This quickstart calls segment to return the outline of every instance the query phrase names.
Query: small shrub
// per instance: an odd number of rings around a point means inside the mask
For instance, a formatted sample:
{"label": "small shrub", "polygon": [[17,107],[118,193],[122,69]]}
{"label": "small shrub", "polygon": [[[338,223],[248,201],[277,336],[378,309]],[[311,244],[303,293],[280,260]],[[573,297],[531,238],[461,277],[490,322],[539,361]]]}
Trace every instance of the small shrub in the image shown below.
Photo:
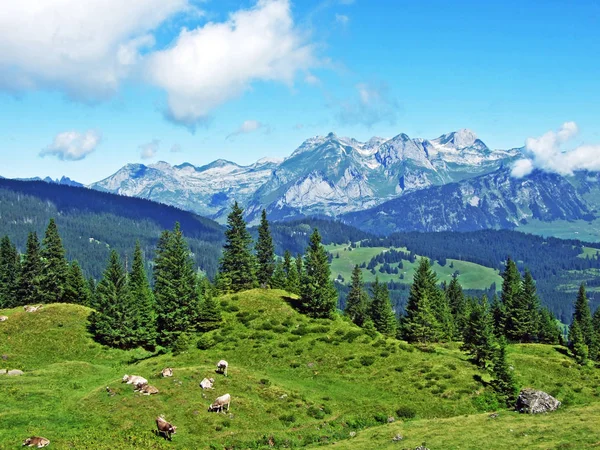
{"label": "small shrub", "polygon": [[236,301],[238,301],[239,300],[239,296],[237,295],[233,295],[231,298],[231,300]]}
{"label": "small shrub", "polygon": [[403,405],[404,406],[400,406],[396,411],[396,414],[398,418],[403,419],[413,419],[416,415],[416,413],[414,409],[409,406]]}
{"label": "small shrub", "polygon": [[285,342],[281,342],[277,345],[281,348],[286,348],[290,347],[290,346],[289,342],[287,342],[283,341]]}
{"label": "small shrub", "polygon": [[[322,410],[325,414],[330,415],[332,412],[331,408],[327,405],[324,405],[322,408]],[[330,399],[328,397],[324,397],[324,401],[326,399]]]}
{"label": "small shrub", "polygon": [[216,342],[214,340],[211,336],[207,334],[204,334],[198,339],[197,344],[197,348],[201,350],[206,350],[211,348],[215,346]]}
{"label": "small shrub", "polygon": [[374,415],[374,420],[379,423],[387,423],[388,415],[383,413],[378,413]]}
{"label": "small shrub", "polygon": [[337,336],[341,336],[344,335],[344,330],[342,329],[338,329],[333,333]]}
{"label": "small shrub", "polygon": [[307,411],[307,415],[316,419],[323,419],[325,416],[325,414],[321,409],[314,406],[310,406]]}
{"label": "small shrub", "polygon": [[288,341],[291,342],[296,342],[302,338],[299,336],[293,335],[295,336],[292,336],[288,337]]}
{"label": "small shrub", "polygon": [[296,422],[296,417],[292,414],[284,414],[279,417],[279,420],[288,425],[293,423]]}
{"label": "small shrub", "polygon": [[449,363],[447,367],[451,370],[456,370],[457,368],[457,366],[453,363]]}
{"label": "small shrub", "polygon": [[498,409],[503,406],[499,401],[497,396],[494,392],[486,389],[483,393],[472,399],[474,406],[480,411],[494,411]]}
{"label": "small shrub", "polygon": [[300,367],[301,364],[298,362],[293,362],[289,364],[291,368],[296,368]]}
{"label": "small shrub", "polygon": [[230,305],[226,308],[223,310],[230,312],[236,312],[240,311],[240,308],[236,305],[232,305],[234,304]]}
{"label": "small shrub", "polygon": [[191,343],[191,339],[192,339],[190,335],[186,333],[181,333],[178,337],[174,343],[172,349],[173,355],[176,356],[189,350]]}
{"label": "small shrub", "polygon": [[360,361],[360,363],[364,366],[370,366],[375,363],[375,358],[374,356],[366,355],[365,356],[361,356]]}
{"label": "small shrub", "polygon": [[304,325],[300,325],[299,327],[291,331],[292,334],[299,336],[303,336],[308,334],[309,332],[309,328]]}
{"label": "small shrub", "polygon": [[400,366],[398,366],[393,369],[397,372],[402,372],[404,371],[404,367]]}
{"label": "small shrub", "polygon": [[259,380],[260,384],[267,386],[270,386],[271,384],[270,380],[265,378]]}
{"label": "small shrub", "polygon": [[355,342],[354,341],[354,340],[364,334],[363,333],[361,330],[350,330],[345,334],[344,339],[345,340],[349,343]]}
{"label": "small shrub", "polygon": [[380,353],[380,356],[384,358],[387,358],[390,354],[390,352],[386,351],[384,351]]}

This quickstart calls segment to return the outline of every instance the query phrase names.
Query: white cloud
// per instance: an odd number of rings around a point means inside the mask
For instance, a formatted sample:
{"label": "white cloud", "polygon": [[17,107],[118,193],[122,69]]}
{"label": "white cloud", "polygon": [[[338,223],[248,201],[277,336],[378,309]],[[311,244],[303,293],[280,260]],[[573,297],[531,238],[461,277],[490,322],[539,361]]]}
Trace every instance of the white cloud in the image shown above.
{"label": "white cloud", "polygon": [[308,73],[305,75],[304,82],[310,85],[320,85],[321,83],[320,79],[316,76],[310,73]]}
{"label": "white cloud", "polygon": [[334,104],[338,109],[337,118],[342,124],[353,125],[361,124],[370,127],[377,123],[383,122],[387,122],[393,125],[396,121],[398,113],[400,108],[396,100],[390,92],[387,84],[383,83],[377,84],[361,83],[356,85],[357,94],[357,98],[351,100],[339,101]]}
{"label": "white cloud", "polygon": [[349,22],[350,20],[348,16],[347,15],[339,14],[335,14],[335,19],[336,23],[341,24],[339,25],[346,26]]}
{"label": "white cloud", "polygon": [[265,125],[258,121],[254,120],[245,120],[242,124],[237,130],[229,134],[226,139],[229,139],[239,135],[253,132],[265,127]]}
{"label": "white cloud", "polygon": [[166,90],[168,97],[167,117],[176,122],[192,128],[207,117],[212,110],[223,103],[242,94],[256,81],[273,81],[291,84],[298,71],[305,71],[316,64],[312,46],[306,41],[306,36],[295,26],[291,13],[289,0],[260,0],[253,8],[232,13],[227,21],[222,23],[210,23],[192,30],[183,29],[176,41],[170,48],[149,55],[145,66],[148,82]]}
{"label": "white cloud", "polygon": [[57,157],[61,160],[72,161],[82,160],[96,149],[101,140],[101,136],[97,131],[89,130],[82,134],[76,131],[70,131],[59,133],[54,139],[53,143],[46,147],[40,152],[40,156],[52,155]]}
{"label": "white cloud", "polygon": [[175,13],[189,10],[188,0],[25,0],[3,1],[0,12],[0,89],[16,92],[39,89],[57,89],[74,98],[87,101],[102,99],[112,94],[119,88],[120,82],[134,70],[140,59],[140,51],[155,45],[151,32]]}
{"label": "white cloud", "polygon": [[143,159],[150,159],[154,157],[159,149],[160,141],[155,139],[147,143],[139,146],[140,152],[140,157]]}
{"label": "white cloud", "polygon": [[527,138],[525,145],[525,158],[516,162],[512,169],[512,176],[519,178],[530,174],[533,170],[537,169],[562,175],[571,175],[574,171],[581,170],[600,171],[600,145],[594,145],[584,144],[568,150],[563,149],[564,145],[575,137],[579,131],[575,122],[565,122],[558,131],[550,131],[537,138]]}

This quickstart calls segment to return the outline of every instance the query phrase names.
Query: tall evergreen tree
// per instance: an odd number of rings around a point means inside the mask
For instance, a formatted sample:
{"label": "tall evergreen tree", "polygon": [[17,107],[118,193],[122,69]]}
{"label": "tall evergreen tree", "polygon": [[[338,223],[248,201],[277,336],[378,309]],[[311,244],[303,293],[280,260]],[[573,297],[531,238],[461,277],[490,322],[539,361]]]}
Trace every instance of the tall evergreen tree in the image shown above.
{"label": "tall evergreen tree", "polygon": [[[300,276],[298,272],[298,265],[291,259],[291,255],[287,250],[284,256],[284,269],[287,275],[286,286],[286,290],[297,295],[301,294],[300,293]],[[286,264],[286,254],[289,259],[289,264]]]}
{"label": "tall evergreen tree", "polygon": [[337,292],[330,278],[330,270],[327,253],[321,243],[321,236],[316,228],[310,238],[309,245],[306,252],[301,287],[301,301],[304,312],[313,317],[317,317],[328,318],[332,317],[335,311],[337,302]]}
{"label": "tall evergreen tree", "polygon": [[301,281],[304,273],[304,266],[303,255],[299,254],[297,254],[295,260],[297,270],[299,278]]}
{"label": "tall evergreen tree", "polygon": [[40,303],[42,300],[40,292],[41,263],[40,252],[40,245],[36,232],[30,232],[28,236],[25,254],[22,261],[18,278],[17,297],[20,305]]}
{"label": "tall evergreen tree", "polygon": [[494,328],[494,332],[497,337],[501,337],[504,336],[505,328],[505,322],[506,312],[504,307],[504,303],[500,299],[496,293],[494,293],[491,305],[491,310]]}
{"label": "tall evergreen tree", "polygon": [[258,228],[258,239],[255,247],[257,263],[257,280],[260,286],[266,287],[270,285],[275,267],[275,259],[274,246],[265,209],[262,210],[260,226]]}
{"label": "tall evergreen tree", "polygon": [[487,297],[483,296],[482,300],[473,299],[470,309],[470,314],[465,323],[465,327],[463,333],[463,341],[462,350],[467,352],[471,357],[474,363],[481,368],[486,368],[488,364],[492,362],[495,354],[495,338],[493,330],[493,319],[488,304]]}
{"label": "tall evergreen tree", "polygon": [[536,285],[530,271],[526,268],[521,287],[520,298],[519,302],[523,311],[521,322],[522,330],[519,337],[520,342],[534,342],[538,340],[539,329],[540,325],[540,312],[541,306],[540,301],[537,295]]}
{"label": "tall evergreen tree", "polygon": [[67,277],[63,299],[65,303],[79,304],[85,306],[91,306],[91,295],[89,291],[88,285],[80,266],[77,261],[72,261],[69,265],[69,271]]}
{"label": "tall evergreen tree", "polygon": [[569,332],[569,346],[577,363],[581,365],[587,364],[589,355],[589,348],[585,341],[579,322],[574,321],[570,327]]}
{"label": "tall evergreen tree", "polygon": [[377,276],[375,282],[372,286],[372,299],[369,306],[369,315],[376,329],[381,333],[388,336],[395,336],[397,331],[397,321],[390,302],[388,287],[385,283],[380,283]]}
{"label": "tall evergreen tree", "polygon": [[554,345],[560,343],[561,331],[557,324],[555,317],[549,309],[544,307],[540,309],[539,313],[538,328],[538,342],[545,344],[550,344]]}
{"label": "tall evergreen tree", "polygon": [[590,359],[595,360],[598,358],[598,343],[596,339],[591,313],[584,284],[582,283],[580,287],[574,307],[574,313],[571,328],[576,322],[581,332],[583,340],[587,346]]}
{"label": "tall evergreen tree", "polygon": [[[432,269],[428,258],[421,258],[413,279],[406,308],[406,315],[403,319],[403,333],[406,340],[424,342],[437,341],[443,334],[442,327],[436,315],[436,304],[439,294],[439,290],[436,285],[437,280],[435,274]],[[423,327],[431,327],[428,331],[423,330]],[[427,341],[423,341],[426,337]]]}
{"label": "tall evergreen tree", "polygon": [[346,302],[345,313],[353,322],[359,326],[362,326],[368,315],[368,296],[364,289],[364,286],[362,278],[362,272],[358,265],[356,265],[353,270],[351,279],[350,290],[347,296]]}
{"label": "tall evergreen tree", "polygon": [[456,274],[454,274],[450,282],[444,291],[453,319],[457,336],[461,336],[465,327],[467,319],[467,304],[465,296]]}
{"label": "tall evergreen tree", "polygon": [[42,248],[40,253],[42,264],[42,268],[40,280],[40,292],[44,303],[61,302],[63,299],[68,273],[68,264],[65,255],[65,251],[54,219],[50,219],[42,244]]}
{"label": "tall evergreen tree", "polygon": [[129,349],[137,346],[134,330],[135,313],[127,283],[127,276],[118,254],[114,249],[110,254],[109,261],[102,278],[96,289],[96,311],[89,315],[90,330],[96,340],[101,343],[110,346],[123,349]]}
{"label": "tall evergreen tree", "polygon": [[220,276],[225,277],[230,281],[231,291],[237,292],[254,288],[257,284],[255,259],[250,250],[252,239],[246,227],[246,223],[243,218],[243,209],[235,202],[227,219],[227,228],[225,232],[226,241],[224,246],[223,253],[220,263]]}
{"label": "tall evergreen tree", "polygon": [[275,269],[271,279],[271,288],[276,289],[287,289],[287,277],[284,269],[284,265],[279,261],[275,265]]}
{"label": "tall evergreen tree", "polygon": [[134,328],[137,344],[145,348],[153,348],[156,342],[157,333],[156,330],[156,318],[154,297],[148,281],[143,254],[138,240],[135,247],[131,273],[129,275],[129,288],[132,299],[132,303],[136,312]]}
{"label": "tall evergreen tree", "polygon": [[220,305],[216,298],[213,295],[211,289],[202,288],[202,286],[206,286],[207,277],[202,277],[198,282],[199,287],[197,292],[200,304],[199,319],[197,327],[196,327],[198,331],[205,332],[218,328],[222,320],[221,310]]}
{"label": "tall evergreen tree", "polygon": [[189,331],[194,328],[198,320],[200,306],[195,284],[196,278],[189,249],[181,231],[179,223],[176,224],[172,232],[164,231],[159,240],[156,251],[154,270],[154,294],[156,306],[157,320],[158,342],[165,347],[171,347],[182,333]]}
{"label": "tall evergreen tree", "polygon": [[13,307],[18,305],[19,301],[17,296],[18,286],[18,277],[20,270],[20,266],[19,255],[14,244],[13,245],[7,235],[0,240],[0,308]]}
{"label": "tall evergreen tree", "polygon": [[496,350],[493,363],[492,374],[493,379],[492,379],[491,383],[498,396],[505,402],[506,406],[510,408],[515,406],[518,390],[512,371],[508,364],[506,357],[506,341],[502,338]]}
{"label": "tall evergreen tree", "polygon": [[502,275],[503,279],[503,284],[501,298],[503,305],[503,317],[499,318],[498,322],[504,336],[513,341],[519,341],[520,335],[523,325],[522,323],[524,311],[520,303],[521,295],[521,277],[516,264],[509,256],[506,262],[505,269]]}

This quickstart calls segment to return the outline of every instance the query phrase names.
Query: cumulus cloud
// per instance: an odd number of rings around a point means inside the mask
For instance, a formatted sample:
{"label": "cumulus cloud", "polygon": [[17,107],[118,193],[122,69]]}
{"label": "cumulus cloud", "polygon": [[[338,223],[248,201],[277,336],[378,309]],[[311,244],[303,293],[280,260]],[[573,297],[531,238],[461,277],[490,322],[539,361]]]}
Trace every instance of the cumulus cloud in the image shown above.
{"label": "cumulus cloud", "polygon": [[191,30],[183,29],[175,42],[170,48],[156,52],[148,56],[145,66],[148,81],[167,91],[167,107],[166,116],[177,123],[193,128],[205,119],[213,109],[225,102],[242,94],[256,81],[273,81],[291,84],[298,71],[305,71],[316,64],[312,46],[306,40],[307,36],[295,25],[291,13],[289,0],[260,0],[253,8],[232,13],[225,23],[210,23]]}
{"label": "cumulus cloud", "polygon": [[533,170],[537,169],[562,175],[571,175],[574,171],[581,170],[600,171],[600,145],[592,145],[586,144],[565,150],[564,146],[578,134],[578,128],[575,122],[566,122],[556,131],[550,131],[539,137],[527,139],[525,145],[525,158],[517,161],[512,168],[512,176],[519,178],[529,175]]}
{"label": "cumulus cloud", "polygon": [[335,105],[338,109],[337,118],[341,123],[349,125],[363,125],[370,127],[377,123],[384,122],[394,125],[400,108],[398,103],[391,93],[387,84],[383,83],[377,84],[361,83],[356,85],[356,98],[349,100],[335,102]]}
{"label": "cumulus cloud", "polygon": [[159,149],[160,141],[155,139],[147,143],[139,146],[140,152],[140,157],[143,159],[150,159],[154,157]]}
{"label": "cumulus cloud", "polygon": [[154,45],[152,31],[174,14],[191,8],[187,0],[25,0],[1,2],[0,15],[0,89],[17,93],[24,90],[47,89],[57,89],[76,99],[88,101],[99,100],[111,95],[117,90],[122,80],[131,74],[140,61],[140,53]]}
{"label": "cumulus cloud", "polygon": [[242,124],[238,129],[228,135],[225,139],[230,139],[236,136],[243,134],[251,133],[258,130],[262,128],[266,128],[265,125],[258,121],[254,120],[245,120]]}
{"label": "cumulus cloud", "polygon": [[76,131],[68,131],[57,134],[52,144],[43,149],[40,153],[42,157],[50,155],[55,156],[60,160],[69,161],[75,161],[82,160],[96,149],[101,140],[101,136],[97,131],[89,130],[84,133],[80,133]]}

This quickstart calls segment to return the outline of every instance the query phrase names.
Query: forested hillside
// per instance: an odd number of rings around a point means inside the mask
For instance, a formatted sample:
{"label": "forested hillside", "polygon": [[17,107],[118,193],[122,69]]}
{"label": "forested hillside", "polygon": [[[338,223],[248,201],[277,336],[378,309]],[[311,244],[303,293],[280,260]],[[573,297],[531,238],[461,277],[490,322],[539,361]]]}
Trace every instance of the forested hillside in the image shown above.
{"label": "forested hillside", "polygon": [[179,222],[192,250],[195,263],[211,277],[216,273],[223,237],[223,228],[210,220],[176,208],[141,199],[127,197],[81,188],[51,184],[39,181],[23,181],[0,179],[0,236],[8,235],[20,251],[24,251],[28,233],[33,231],[42,236],[50,218],[55,218],[69,258],[79,261],[86,275],[99,279],[107,261],[110,249],[114,249],[121,255],[132,254],[135,241],[139,240],[148,261],[152,259],[155,246],[162,230],[172,228],[175,222]]}

